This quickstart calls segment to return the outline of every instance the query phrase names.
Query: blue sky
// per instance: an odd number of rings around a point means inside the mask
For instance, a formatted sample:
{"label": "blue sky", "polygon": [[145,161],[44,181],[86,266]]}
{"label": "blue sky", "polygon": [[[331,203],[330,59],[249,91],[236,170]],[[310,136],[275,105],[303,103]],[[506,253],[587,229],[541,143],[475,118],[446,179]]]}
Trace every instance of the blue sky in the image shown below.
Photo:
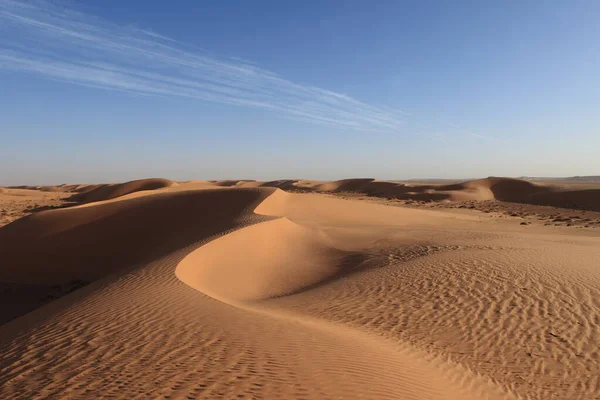
{"label": "blue sky", "polygon": [[376,177],[382,179],[429,178],[464,178],[488,176],[563,176],[600,174],[600,1],[454,1],[330,1],[298,2],[276,1],[116,1],[0,1],[0,184],[51,184],[67,182],[111,182],[154,176],[176,179],[251,179]]}

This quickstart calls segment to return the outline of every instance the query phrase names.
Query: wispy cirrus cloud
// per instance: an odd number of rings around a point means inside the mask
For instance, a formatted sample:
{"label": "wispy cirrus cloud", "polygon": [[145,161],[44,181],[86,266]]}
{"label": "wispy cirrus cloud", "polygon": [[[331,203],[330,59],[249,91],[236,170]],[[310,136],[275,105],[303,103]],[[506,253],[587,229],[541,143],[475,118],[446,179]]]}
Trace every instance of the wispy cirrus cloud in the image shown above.
{"label": "wispy cirrus cloud", "polygon": [[337,127],[374,131],[399,131],[404,125],[402,113],[365,103],[346,95],[324,89],[287,80],[270,71],[236,58],[220,58],[199,49],[192,49],[177,41],[147,30],[117,25],[77,12],[57,7],[45,1],[28,2],[0,0],[0,69],[31,73],[62,81],[105,89],[154,96],[173,96],[231,105],[264,109],[295,119]]}

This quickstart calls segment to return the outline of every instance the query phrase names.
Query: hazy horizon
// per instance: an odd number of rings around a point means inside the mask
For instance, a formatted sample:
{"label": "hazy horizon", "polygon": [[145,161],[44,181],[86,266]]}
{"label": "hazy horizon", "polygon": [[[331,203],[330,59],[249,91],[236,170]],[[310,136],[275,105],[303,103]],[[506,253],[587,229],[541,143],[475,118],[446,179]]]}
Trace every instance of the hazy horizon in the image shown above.
{"label": "hazy horizon", "polygon": [[[344,177],[337,179],[332,179],[331,181],[351,180],[360,179],[373,179],[377,181],[398,182],[465,182],[479,179],[492,178],[505,178],[522,179],[534,181],[558,181],[565,180],[574,183],[580,179],[581,183],[600,182],[600,176],[593,175],[587,176],[543,177],[521,176],[502,177],[498,176],[481,176],[454,178],[438,178],[434,177],[412,178],[388,178],[366,177],[357,176],[353,177]],[[44,182],[32,181],[27,183],[23,183],[0,185],[6,187],[35,186],[55,186],[77,184],[118,184],[131,181],[153,179],[153,178],[164,179],[168,179],[177,182],[184,182],[196,180],[203,181],[212,181],[216,182],[221,181],[241,181],[266,182],[296,180],[329,181],[325,179],[298,177],[290,177],[271,179],[258,179],[243,177],[239,178],[233,177],[219,179],[205,178],[207,179],[193,178],[183,180],[160,176],[141,176],[130,179],[126,179],[109,181],[53,182]]]}
{"label": "hazy horizon", "polygon": [[294,4],[265,1],[249,3],[225,1],[214,4],[150,2],[15,1],[0,0],[0,74],[2,121],[0,132],[0,185],[119,182],[147,177],[161,177],[177,180],[202,179],[245,179],[268,180],[295,178],[329,180],[360,177],[384,179],[463,179],[492,176],[567,177],[600,174],[600,120],[600,80],[597,72],[600,66],[600,3],[591,1],[534,3],[508,2],[491,6],[474,2],[336,2]]}

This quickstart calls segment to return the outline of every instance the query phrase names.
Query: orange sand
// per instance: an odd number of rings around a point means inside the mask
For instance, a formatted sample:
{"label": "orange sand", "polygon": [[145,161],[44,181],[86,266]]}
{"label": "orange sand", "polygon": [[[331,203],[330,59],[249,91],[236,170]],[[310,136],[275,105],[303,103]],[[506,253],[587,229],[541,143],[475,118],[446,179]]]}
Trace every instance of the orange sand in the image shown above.
{"label": "orange sand", "polygon": [[600,397],[600,269],[600,235],[597,230],[515,225],[480,213],[413,209],[335,198],[312,193],[287,193],[275,187],[296,191],[354,191],[449,198],[572,201],[595,193],[573,194],[551,187],[494,178],[454,185],[409,188],[402,184],[369,180],[256,182],[252,181],[180,182],[153,180],[95,187],[63,186],[62,191],[78,196],[83,205],[34,213],[0,228],[0,279],[4,324],[0,325],[0,398],[41,398],[204,399],[221,398],[512,399],[590,399]]}

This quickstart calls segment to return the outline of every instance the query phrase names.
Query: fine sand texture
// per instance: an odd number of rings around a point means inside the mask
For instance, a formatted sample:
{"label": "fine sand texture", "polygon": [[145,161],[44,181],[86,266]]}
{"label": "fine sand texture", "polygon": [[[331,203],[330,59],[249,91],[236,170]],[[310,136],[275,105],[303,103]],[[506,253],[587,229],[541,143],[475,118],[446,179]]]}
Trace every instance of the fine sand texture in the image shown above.
{"label": "fine sand texture", "polygon": [[[6,189],[0,198],[15,190],[58,195],[63,203],[30,214],[0,228],[0,399],[234,399],[600,399],[600,233],[597,229],[521,224],[469,209],[431,209],[397,206],[314,193],[367,193],[371,184],[388,191],[406,184],[359,179],[334,182],[301,181],[200,181],[178,182],[154,179],[115,185],[62,185],[57,187]],[[403,189],[412,196],[435,195],[454,196],[455,201],[514,201],[519,204],[546,191],[550,198],[565,190],[539,184],[531,194],[523,183],[489,179],[426,189]]]}

